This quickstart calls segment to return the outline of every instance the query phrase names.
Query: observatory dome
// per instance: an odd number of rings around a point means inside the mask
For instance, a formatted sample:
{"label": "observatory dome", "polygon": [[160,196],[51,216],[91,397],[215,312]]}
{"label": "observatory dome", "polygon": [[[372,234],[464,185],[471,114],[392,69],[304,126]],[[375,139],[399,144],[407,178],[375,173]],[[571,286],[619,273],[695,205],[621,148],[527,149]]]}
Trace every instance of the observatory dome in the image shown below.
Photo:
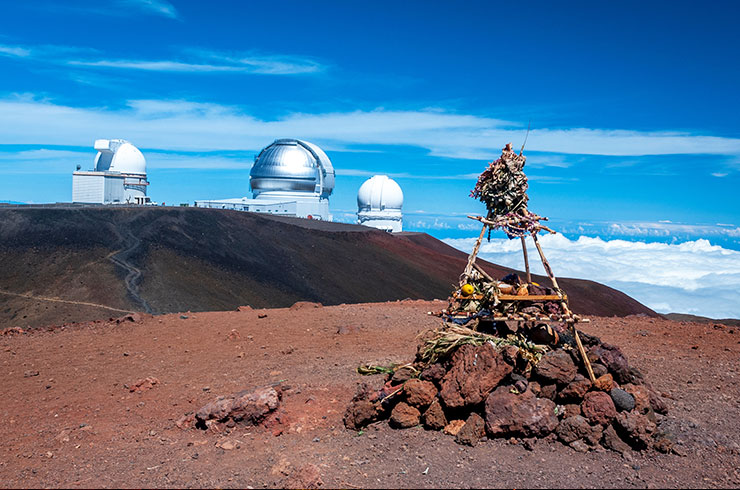
{"label": "observatory dome", "polygon": [[358,192],[357,200],[358,206],[358,223],[364,225],[394,232],[402,232],[402,217],[403,193],[400,187],[396,182],[385,175],[376,175],[363,183]]}
{"label": "observatory dome", "polygon": [[108,140],[102,139],[95,141],[94,147],[98,152],[95,161],[95,170],[117,172],[127,174],[135,174],[146,175],[146,160],[141,151],[128,141],[120,139]]}
{"label": "observatory dome", "polygon": [[279,195],[296,197],[301,194],[307,194],[325,199],[332,193],[335,183],[335,173],[331,162],[326,154],[316,145],[305,141],[294,139],[278,139],[263,149],[256,158],[250,173],[250,185],[255,199],[261,194],[276,196]]}
{"label": "observatory dome", "polygon": [[403,202],[403,193],[400,187],[396,182],[385,175],[375,175],[362,184],[358,192],[357,200],[358,204],[358,209],[368,211],[401,210]]}

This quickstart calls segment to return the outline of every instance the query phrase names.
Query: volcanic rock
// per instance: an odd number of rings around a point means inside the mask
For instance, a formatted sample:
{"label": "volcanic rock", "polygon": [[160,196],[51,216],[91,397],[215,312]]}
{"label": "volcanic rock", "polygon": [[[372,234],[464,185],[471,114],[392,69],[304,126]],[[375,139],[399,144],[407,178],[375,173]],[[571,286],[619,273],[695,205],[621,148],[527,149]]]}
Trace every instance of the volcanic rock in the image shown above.
{"label": "volcanic rock", "polygon": [[406,401],[409,405],[420,408],[424,408],[430,405],[434,400],[437,394],[437,390],[435,386],[432,382],[414,378],[405,382],[403,389],[406,397]]}
{"label": "volcanic rock", "polygon": [[592,347],[589,351],[589,356],[592,355],[596,356],[600,362],[604,364],[618,383],[629,383],[631,380],[630,369],[626,358],[619,348],[607,343]]}
{"label": "volcanic rock", "polygon": [[625,411],[630,411],[635,408],[635,398],[625,390],[618,388],[614,388],[609,392],[616,409],[620,412]]}
{"label": "volcanic rock", "polygon": [[653,434],[653,438],[654,442],[653,445],[655,449],[661,452],[666,454],[670,453],[674,446],[676,441],[675,435],[670,432],[662,430],[658,430]]}
{"label": "volcanic rock", "polygon": [[613,426],[609,424],[604,430],[604,431],[601,443],[604,447],[613,451],[623,454],[630,451],[630,446],[624,441],[620,437]]}
{"label": "volcanic rock", "polygon": [[603,364],[597,363],[591,363],[592,370],[596,379],[604,375],[608,374],[608,370]]}
{"label": "volcanic rock", "polygon": [[552,383],[557,383],[563,385],[570,383],[576,377],[577,369],[570,355],[566,352],[562,350],[553,350],[544,355],[537,365],[536,370],[536,374],[545,381]]}
{"label": "volcanic rock", "polygon": [[435,400],[424,413],[422,418],[424,426],[428,429],[435,430],[442,430],[448,423],[447,419],[441,405],[438,400]]}
{"label": "volcanic rock", "polygon": [[653,390],[648,386],[649,398],[651,407],[655,412],[663,415],[667,414],[667,407],[661,396]]}
{"label": "volcanic rock", "polygon": [[633,447],[637,449],[642,449],[650,447],[652,443],[652,435],[657,426],[645,416],[635,412],[622,412],[616,415],[616,428],[619,434]]}
{"label": "volcanic rock", "polygon": [[453,420],[448,423],[443,429],[444,433],[452,436],[456,436],[465,424],[465,420],[461,420]]}
{"label": "volcanic rock", "polygon": [[129,388],[129,392],[143,392],[147,390],[152,389],[155,385],[159,383],[158,379],[154,377],[146,377],[148,378],[140,379]]}
{"label": "volcanic rock", "polygon": [[360,399],[362,400],[353,400],[348,407],[344,416],[344,423],[346,428],[353,430],[359,429],[375,421],[378,416],[378,412],[376,404],[369,401]]}
{"label": "volcanic rock", "polygon": [[494,348],[489,342],[480,346],[464,345],[456,350],[451,359],[451,367],[443,379],[441,385],[440,396],[446,406],[452,408],[462,407],[481,403],[490,392],[513,370],[512,366],[505,362],[501,353]]}
{"label": "volcanic rock", "polygon": [[395,385],[404,383],[413,377],[415,373],[412,369],[404,367],[396,370],[391,378],[391,383]]}
{"label": "volcanic rock", "polygon": [[550,400],[538,398],[530,391],[518,395],[511,393],[509,387],[501,386],[489,395],[485,404],[485,411],[486,429],[491,436],[544,436],[553,431],[558,426],[558,420],[555,414],[555,404]]}
{"label": "volcanic rock", "polygon": [[420,424],[420,413],[418,409],[410,406],[404,402],[400,402],[392,409],[390,420],[391,425],[395,428],[410,428]]}
{"label": "volcanic rock", "polygon": [[635,405],[634,407],[639,413],[646,414],[651,407],[650,402],[650,397],[648,389],[644,385],[626,384],[622,388],[633,397]]}
{"label": "volcanic rock", "polygon": [[421,379],[426,381],[430,381],[438,385],[443,378],[447,371],[445,369],[442,365],[437,363],[438,364],[433,364],[422,371],[420,378]]}
{"label": "volcanic rock", "polygon": [[578,401],[582,399],[592,386],[592,384],[590,380],[579,374],[577,374],[573,381],[568,384],[559,394],[559,399],[569,401]]}
{"label": "volcanic rock", "polygon": [[561,421],[556,430],[556,432],[560,440],[567,444],[569,444],[577,440],[583,440],[592,446],[597,445],[602,436],[603,430],[600,425],[591,426],[584,416],[577,415],[568,417]]}
{"label": "volcanic rock", "polygon": [[549,384],[540,386],[538,397],[545,398],[550,400],[554,400],[557,394],[557,384]]}
{"label": "volcanic rock", "polygon": [[581,409],[583,416],[587,418],[592,423],[601,425],[605,425],[615,418],[616,414],[616,409],[610,395],[606,393],[597,391],[587,393],[581,405]]}
{"label": "volcanic rock", "polygon": [[485,437],[485,423],[482,417],[473,411],[470,415],[463,426],[457,434],[455,439],[458,443],[471,446],[475,446],[484,435]]}
{"label": "volcanic rock", "polygon": [[611,374],[604,374],[595,380],[594,387],[598,390],[606,392],[610,392],[614,387],[614,383],[613,378]]}
{"label": "volcanic rock", "polygon": [[227,397],[222,396],[200,408],[195,414],[196,426],[205,429],[207,421],[214,420],[221,423],[230,419],[236,422],[242,422],[249,425],[253,425],[258,423],[279,406],[281,394],[274,388],[270,386],[257,388],[253,390],[246,390]]}

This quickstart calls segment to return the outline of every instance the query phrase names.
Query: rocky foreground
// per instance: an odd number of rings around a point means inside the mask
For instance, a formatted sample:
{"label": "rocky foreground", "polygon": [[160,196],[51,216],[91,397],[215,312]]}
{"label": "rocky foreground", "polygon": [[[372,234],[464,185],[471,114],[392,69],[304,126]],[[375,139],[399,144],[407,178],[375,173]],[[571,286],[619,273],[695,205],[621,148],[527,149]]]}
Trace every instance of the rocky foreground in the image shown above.
{"label": "rocky foreground", "polygon": [[[134,317],[118,322],[100,322],[24,332],[10,330],[0,337],[0,358],[5,376],[1,389],[0,422],[4,428],[0,448],[0,478],[5,487],[278,487],[735,487],[740,485],[739,409],[740,329],[719,324],[691,324],[643,317],[593,318],[584,331],[621,348],[630,364],[642,373],[667,410],[659,425],[674,437],[671,451],[624,449],[621,453],[595,447],[587,452],[547,438],[530,443],[524,437],[482,438],[475,446],[461,445],[446,433],[417,426],[399,431],[380,421],[358,430],[346,430],[342,419],[359,383],[366,380],[354,371],[361,364],[405,363],[414,359],[417,335],[440,324],[425,312],[442,308],[442,303],[412,301],[325,307],[303,304],[292,308]],[[217,418],[219,408],[238,409],[230,420]],[[251,398],[247,394],[260,387],[264,390]]]}

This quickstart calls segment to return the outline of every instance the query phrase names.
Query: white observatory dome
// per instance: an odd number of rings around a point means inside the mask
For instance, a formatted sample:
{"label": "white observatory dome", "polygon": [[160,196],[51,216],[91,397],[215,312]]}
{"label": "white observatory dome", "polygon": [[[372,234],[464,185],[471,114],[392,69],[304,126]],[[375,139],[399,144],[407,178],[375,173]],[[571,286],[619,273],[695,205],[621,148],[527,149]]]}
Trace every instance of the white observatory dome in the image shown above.
{"label": "white observatory dome", "polygon": [[95,171],[104,171],[117,172],[125,174],[133,174],[146,175],[146,160],[141,151],[129,142],[121,139],[107,140],[101,139],[95,141],[94,147],[98,152],[95,161]]}
{"label": "white observatory dome", "polygon": [[250,173],[250,185],[255,199],[259,196],[275,198],[286,197],[299,198],[304,196],[314,198],[327,198],[332,193],[335,183],[335,173],[331,162],[326,154],[316,145],[305,141],[294,139],[278,139],[262,150],[256,158]]}
{"label": "white observatory dome", "polygon": [[396,182],[385,175],[375,175],[362,184],[358,192],[357,200],[358,206],[358,223],[388,231],[397,232],[402,230],[402,217],[403,193],[400,187]]}

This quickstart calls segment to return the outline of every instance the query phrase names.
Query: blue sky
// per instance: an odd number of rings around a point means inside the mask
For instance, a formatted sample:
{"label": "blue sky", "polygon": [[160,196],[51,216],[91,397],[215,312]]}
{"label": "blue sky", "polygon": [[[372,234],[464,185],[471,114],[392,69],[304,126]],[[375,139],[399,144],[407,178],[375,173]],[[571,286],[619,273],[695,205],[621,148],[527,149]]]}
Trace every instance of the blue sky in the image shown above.
{"label": "blue sky", "polygon": [[527,144],[530,208],[549,217],[574,241],[581,235],[673,243],[704,238],[729,249],[740,250],[740,204],[736,196],[740,180],[740,70],[737,2],[492,2],[283,2],[127,0],[67,1],[4,2],[0,36],[0,200],[30,202],[70,201],[74,165],[92,166],[95,138],[127,138],[147,155],[152,199],[170,204],[248,195],[248,169],[254,154],[277,137],[301,137],[324,147],[337,168],[337,187],[330,203],[337,220],[353,220],[357,187],[374,173],[388,173],[405,190],[405,226],[444,238],[465,238],[476,234],[465,214],[483,211],[468,195],[476,177],[508,141],[521,145],[529,123],[532,128]]}

